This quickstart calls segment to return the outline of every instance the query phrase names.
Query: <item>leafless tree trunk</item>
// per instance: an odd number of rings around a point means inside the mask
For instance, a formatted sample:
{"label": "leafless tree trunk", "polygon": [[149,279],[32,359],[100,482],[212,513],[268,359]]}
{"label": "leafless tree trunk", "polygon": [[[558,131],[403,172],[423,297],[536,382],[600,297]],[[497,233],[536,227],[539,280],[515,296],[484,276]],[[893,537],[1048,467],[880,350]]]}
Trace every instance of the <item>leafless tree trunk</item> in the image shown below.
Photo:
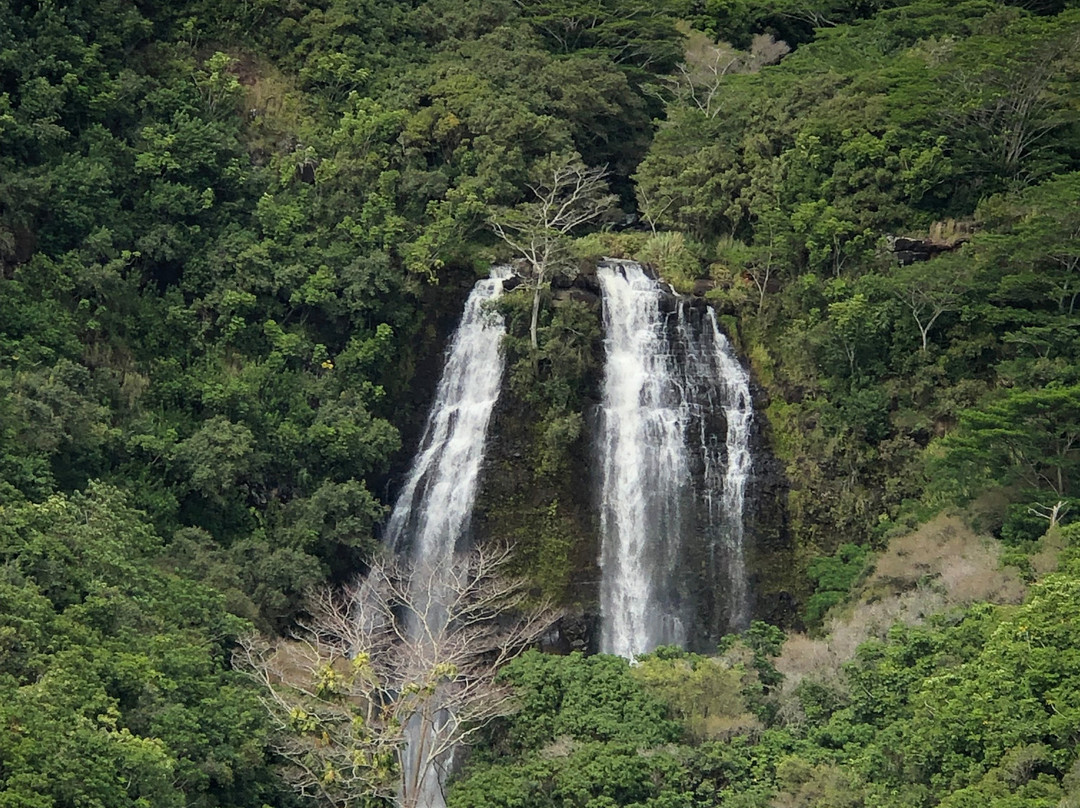
{"label": "leafless tree trunk", "polygon": [[836,27],[837,22],[829,18],[822,10],[814,8],[810,5],[798,8],[794,7],[786,11],[782,12],[782,16],[807,23],[814,28]]}
{"label": "leafless tree trunk", "polygon": [[916,287],[912,287],[907,290],[907,296],[902,299],[911,312],[921,336],[921,346],[920,351],[925,354],[928,349],[928,333],[940,315],[952,309],[954,304],[950,301],[945,299],[936,301],[928,298],[923,291]]}
{"label": "leafless tree trunk", "polygon": [[774,246],[776,242],[775,228],[771,222],[762,222],[762,227],[768,229],[769,237],[768,245],[764,252],[764,260],[759,260],[752,262],[746,271],[758,293],[756,316],[760,318],[764,308],[764,304],[774,267]]}
{"label": "leafless tree trunk", "polygon": [[920,353],[927,354],[930,331],[941,315],[958,309],[970,282],[970,271],[969,260],[961,256],[940,257],[930,262],[919,262],[899,269],[893,274],[894,294],[910,312],[918,328],[921,339]]}
{"label": "leafless tree trunk", "polygon": [[555,266],[565,259],[565,242],[570,233],[582,225],[600,220],[614,208],[617,197],[608,193],[605,167],[586,167],[577,154],[550,156],[541,167],[538,181],[527,186],[533,198],[512,209],[502,209],[488,221],[491,229],[526,261],[533,275],[533,302],[530,329],[531,344],[535,351],[538,347],[538,320],[541,292]]}
{"label": "leafless tree trunk", "polygon": [[1052,529],[1058,525],[1061,519],[1070,509],[1070,505],[1063,500],[1059,500],[1049,505],[1044,505],[1041,503],[1037,503],[1027,509],[1028,513],[1040,518],[1046,519],[1049,522],[1048,529]]}
{"label": "leafless tree trunk", "polygon": [[674,200],[669,197],[665,199],[662,205],[655,203],[649,199],[647,191],[639,184],[636,189],[641,217],[649,225],[652,235],[657,235],[657,224],[660,218],[672,204]]}
{"label": "leafless tree trunk", "polygon": [[418,568],[391,558],[377,559],[367,577],[342,590],[323,588],[310,595],[309,616],[288,639],[245,637],[235,655],[236,666],[261,685],[262,700],[276,723],[277,750],[289,764],[285,775],[299,792],[329,806],[347,807],[370,795],[392,799],[403,808],[417,808],[430,781],[427,776],[490,721],[513,710],[512,693],[494,680],[500,668],[542,635],[557,617],[549,604],[528,599],[524,581],[504,576],[511,551],[501,547],[477,550],[437,569]]}

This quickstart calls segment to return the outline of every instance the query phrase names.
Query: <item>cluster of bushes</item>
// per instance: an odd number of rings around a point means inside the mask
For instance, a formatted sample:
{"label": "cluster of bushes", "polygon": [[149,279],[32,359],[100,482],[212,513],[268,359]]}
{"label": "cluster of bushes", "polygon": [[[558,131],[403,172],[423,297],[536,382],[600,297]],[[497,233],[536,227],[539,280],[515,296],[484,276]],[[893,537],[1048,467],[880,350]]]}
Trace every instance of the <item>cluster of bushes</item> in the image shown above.
{"label": "cluster of bushes", "polygon": [[806,643],[761,623],[724,643],[716,656],[704,657],[664,647],[632,664],[614,657],[525,655],[506,668],[505,677],[517,687],[522,711],[494,727],[450,792],[450,806],[695,806],[902,806],[1072,806],[1080,799],[1076,738],[1080,732],[1075,615],[1080,606],[1076,529],[1068,528],[1060,539],[1067,545],[1059,570],[1040,579],[1020,606],[979,604],[954,609],[916,625],[899,625],[840,657],[807,665],[794,687],[786,687],[782,671],[797,668]]}

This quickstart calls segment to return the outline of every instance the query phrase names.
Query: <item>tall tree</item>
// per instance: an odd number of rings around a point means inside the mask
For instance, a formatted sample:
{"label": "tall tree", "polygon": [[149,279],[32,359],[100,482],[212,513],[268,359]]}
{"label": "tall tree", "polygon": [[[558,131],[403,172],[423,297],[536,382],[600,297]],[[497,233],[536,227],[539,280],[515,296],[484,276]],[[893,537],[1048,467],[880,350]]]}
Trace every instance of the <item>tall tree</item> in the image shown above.
{"label": "tall tree", "polygon": [[524,259],[532,275],[533,302],[530,326],[530,336],[533,349],[538,349],[538,321],[541,293],[555,269],[566,264],[569,253],[567,249],[568,236],[577,228],[603,219],[616,205],[616,197],[608,192],[605,167],[587,167],[576,152],[551,156],[537,167],[533,180],[527,186],[533,198],[512,208],[499,208],[488,222],[496,234]]}
{"label": "tall tree", "polygon": [[1048,490],[1059,499],[1069,496],[1073,486],[1073,479],[1080,463],[1080,386],[1049,385],[1039,390],[1011,389],[998,400],[980,409],[961,412],[959,430],[941,441],[946,453],[943,459],[946,466],[955,469],[964,480],[979,479],[1008,483],[1018,481],[1033,489]]}
{"label": "tall tree", "polygon": [[894,296],[899,299],[912,315],[921,336],[921,352],[925,354],[928,349],[929,332],[944,313],[958,309],[964,294],[972,283],[971,261],[969,257],[954,254],[940,257],[930,262],[916,262],[895,271],[889,278]]}
{"label": "tall tree", "polygon": [[1053,141],[1056,132],[1066,132],[1078,121],[1075,107],[1068,101],[1080,71],[1080,20],[1072,12],[1048,20],[1021,18],[1007,29],[1007,37],[975,37],[965,42],[943,78],[945,88],[960,102],[947,105],[942,111],[946,129],[973,160],[973,169],[990,172],[1019,187],[1055,168]]}
{"label": "tall tree", "polygon": [[[1070,317],[1076,312],[1080,291],[1080,204],[1080,171],[1054,177],[1017,195],[999,195],[988,200],[979,208],[979,216],[988,231],[977,238],[984,263],[1012,279],[1022,274],[1030,277],[1030,283],[1047,302],[1052,302],[1058,313]],[[1011,279],[1009,287],[1021,286]]]}

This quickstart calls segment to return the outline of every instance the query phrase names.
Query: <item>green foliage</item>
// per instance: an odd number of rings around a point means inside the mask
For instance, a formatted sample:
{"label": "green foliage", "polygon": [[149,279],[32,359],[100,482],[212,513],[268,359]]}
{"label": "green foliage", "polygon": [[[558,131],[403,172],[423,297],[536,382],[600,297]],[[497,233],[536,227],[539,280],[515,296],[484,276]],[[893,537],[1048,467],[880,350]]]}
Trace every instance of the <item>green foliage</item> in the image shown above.
{"label": "green foliage", "polygon": [[712,662],[700,657],[690,664],[703,666],[696,676],[684,664],[687,660],[664,659],[660,652],[648,661],[649,671],[638,673],[624,660],[607,656],[550,657],[530,651],[506,668],[506,679],[514,684],[522,709],[494,732],[494,758],[476,756],[463,777],[450,789],[450,806],[511,805],[549,806],[634,804],[652,806],[697,806],[696,791],[704,798],[751,768],[746,751],[741,745],[718,744],[699,751],[668,746],[681,735],[676,723],[664,719],[664,708],[649,691],[660,693],[682,682],[688,694],[702,687],[720,699],[711,706],[725,702],[724,676]]}
{"label": "green foliage", "polygon": [[[579,728],[558,739],[552,718],[569,706],[557,698],[538,699],[538,679],[514,677],[527,706],[519,720],[546,729],[534,744],[500,748],[500,763],[486,759],[470,766],[451,794],[452,805],[478,805],[483,793],[496,804],[578,805],[607,795],[646,805],[886,805],[899,807],[914,804],[966,806],[985,799],[996,805],[1058,805],[1072,784],[1076,762],[1075,641],[1076,578],[1073,569],[1046,577],[1019,608],[976,606],[964,614],[934,620],[924,627],[895,627],[884,640],[864,644],[846,669],[839,689],[808,677],[799,690],[809,721],[800,727],[765,729],[737,722],[727,725],[723,743],[709,742],[696,734],[708,719],[743,709],[738,690],[738,667],[728,667],[723,658],[708,658],[665,647],[642,659],[632,673],[641,686],[662,698],[691,731],[692,746],[673,746],[639,729],[636,749],[620,739],[583,741]],[[761,624],[745,635],[746,644],[774,654],[783,635]],[[590,659],[574,656],[544,663],[565,672],[588,665]],[[606,686],[592,698],[604,705]],[[526,665],[537,666],[544,657],[532,655]],[[587,687],[600,688],[600,678]]]}
{"label": "green foliage", "polygon": [[[472,279],[494,252],[486,219],[527,199],[525,184],[549,154],[577,152],[588,167],[607,166],[615,192],[654,230],[594,235],[581,251],[648,257],[683,291],[710,277],[769,397],[766,428],[790,485],[783,518],[797,546],[783,577],[813,623],[850,590],[866,546],[912,514],[998,489],[1000,533],[1034,581],[1047,566],[1025,552],[1063,542],[1063,565],[1016,610],[981,608],[865,646],[838,686],[804,679],[795,696],[807,720],[786,730],[777,630],[756,623],[717,660],[659,652],[632,671],[619,660],[530,657],[511,673],[526,710],[494,731],[491,747],[510,756],[504,767],[481,755],[452,798],[462,805],[1070,805],[1076,803],[1075,561],[1068,515],[1042,540],[1053,506],[1076,499],[1077,328],[1077,11],[1068,2],[669,2],[297,0],[291,3],[0,3],[0,727],[0,805],[284,805],[267,771],[262,712],[227,670],[227,647],[243,617],[285,632],[312,583],[357,570],[374,552],[390,472],[424,405],[423,354],[438,355],[441,323],[457,315],[456,281]],[[529,307],[522,294],[507,296],[509,387],[481,526],[519,542],[518,565],[544,593],[584,601],[596,560],[588,554],[587,409],[597,390],[599,339],[596,312],[559,289],[543,292],[536,352],[526,342]],[[703,111],[669,81],[687,55],[678,19],[745,50],[764,32],[795,47],[777,66],[719,76],[715,102]],[[917,236],[935,258],[902,266],[885,236]]]}
{"label": "green foliage", "polygon": [[[484,794],[495,804],[575,805],[598,799],[632,799],[641,805],[845,805],[971,805],[977,798],[1001,805],[1057,805],[1066,792],[1076,760],[1075,620],[1078,592],[1073,570],[1047,576],[1020,607],[975,606],[964,614],[934,620],[924,627],[895,627],[884,641],[865,643],[843,673],[843,686],[828,688],[808,678],[799,689],[809,722],[800,728],[764,730],[736,719],[746,708],[739,689],[740,667],[730,666],[731,646],[723,658],[708,658],[665,647],[639,661],[628,680],[661,698],[688,729],[691,746],[674,746],[625,715],[622,733],[605,730],[614,692],[607,658],[525,656],[509,674],[525,709],[501,733],[495,760],[479,755],[452,792],[451,805],[477,805]],[[783,635],[762,623],[746,634],[743,643],[765,655],[777,653]],[[620,688],[616,699],[641,709],[631,691]],[[706,740],[710,723],[725,740],[718,744]],[[575,687],[589,694],[582,700],[568,698]],[[566,720],[570,709],[586,720]]]}
{"label": "green foliage", "polygon": [[[373,549],[390,462],[400,463],[398,428],[414,429],[426,381],[413,379],[419,354],[439,352],[430,326],[451,314],[457,298],[425,290],[424,283],[469,276],[490,259],[491,234],[482,229],[493,205],[513,206],[528,195],[524,183],[549,154],[575,151],[596,168],[606,165],[628,200],[627,178],[645,152],[659,104],[647,81],[675,67],[678,54],[674,12],[627,3],[606,4],[600,17],[584,7],[522,7],[494,1],[463,10],[449,3],[300,2],[283,9],[261,1],[232,6],[197,1],[139,7],[117,0],[99,8],[83,3],[34,10],[13,6],[0,23],[0,280],[1,497],[37,499],[103,478],[131,491],[164,533],[198,527],[238,561],[246,599],[273,611],[262,616],[276,625],[297,603],[290,590],[315,576],[354,570]],[[580,380],[591,373],[571,332],[592,329],[580,311],[544,312],[548,347],[539,361],[547,390],[534,453],[543,479],[563,477],[582,435]],[[567,586],[566,546],[579,530],[556,505],[542,554],[552,590]],[[567,14],[586,25],[574,43],[558,34]]]}
{"label": "green foliage", "polygon": [[558,657],[529,651],[506,667],[503,674],[504,681],[514,686],[520,706],[518,713],[504,726],[496,730],[494,747],[502,753],[515,754],[540,749],[564,736],[580,742],[608,742],[651,745],[676,740],[681,732],[678,725],[666,719],[664,705],[639,687],[626,660],[605,655],[583,656],[579,653]]}
{"label": "green foliage", "polygon": [[744,695],[750,673],[740,665],[729,665],[722,659],[681,652],[673,648],[671,654],[662,648],[637,660],[632,674],[644,687],[667,705],[672,715],[685,727],[688,737],[697,742],[708,740],[723,740],[755,729],[757,722],[749,710]]}
{"label": "green foliage", "polygon": [[259,807],[278,794],[265,755],[267,726],[257,699],[227,667],[228,644],[247,624],[227,614],[216,591],[188,579],[161,572],[154,564],[161,543],[140,513],[131,509],[121,491],[93,483],[85,493],[51,497],[40,504],[4,505],[0,542],[0,687],[4,732],[0,740],[0,805],[94,804],[124,806],[209,804]]}
{"label": "green foliage", "polygon": [[636,260],[653,265],[678,292],[687,293],[693,291],[694,282],[700,274],[701,261],[699,256],[702,251],[701,246],[689,243],[681,232],[669,232],[654,233],[633,255]]}
{"label": "green foliage", "polygon": [[[970,781],[988,771],[999,760],[1007,766],[1006,755],[1030,744],[1046,744],[1048,773],[1056,772],[1058,778],[1067,771],[1074,754],[1070,740],[1077,718],[1066,693],[1071,692],[1074,666],[1070,620],[1063,617],[1076,607],[1076,579],[1063,576],[1050,576],[1037,586],[1028,602],[996,628],[976,655],[957,669],[928,678],[918,687],[910,716],[898,729],[902,731],[896,775],[912,776],[939,790]],[[1020,769],[1019,783],[1036,775],[1036,765]]]}
{"label": "green foliage", "polygon": [[945,452],[940,462],[959,479],[964,479],[969,493],[981,482],[1022,483],[1030,489],[1048,491],[1050,496],[1062,497],[1070,494],[1080,453],[1080,386],[1051,385],[1039,390],[1012,389],[981,408],[961,412],[959,430],[942,441],[941,447]]}
{"label": "green foliage", "polygon": [[820,625],[825,614],[830,608],[846,598],[852,586],[864,571],[869,554],[868,548],[848,543],[840,546],[833,555],[819,557],[811,561],[807,568],[807,573],[815,585],[815,591],[809,600],[807,606],[807,620],[813,625]]}
{"label": "green foliage", "polygon": [[[548,154],[574,151],[611,174],[628,201],[628,179],[647,148],[660,103],[647,83],[678,61],[674,14],[624,3],[610,4],[576,44],[549,38],[564,9],[504,3],[296,2],[139,4],[112,0],[33,6],[0,2],[0,509],[0,566],[15,633],[5,630],[0,745],[0,803],[6,805],[284,805],[267,776],[262,715],[226,671],[227,646],[241,616],[281,633],[296,619],[304,591],[327,577],[352,574],[371,558],[389,494],[387,475],[402,464],[400,435],[414,432],[429,385],[420,356],[438,356],[443,325],[458,314],[459,297],[444,291],[491,261],[491,234],[482,227],[493,205],[515,206],[528,194],[523,184]],[[526,463],[545,487],[524,516],[521,561],[543,590],[565,597],[574,576],[582,524],[563,503],[580,494],[584,402],[595,374],[596,319],[582,305],[544,309],[535,390],[516,387],[535,409]]]}

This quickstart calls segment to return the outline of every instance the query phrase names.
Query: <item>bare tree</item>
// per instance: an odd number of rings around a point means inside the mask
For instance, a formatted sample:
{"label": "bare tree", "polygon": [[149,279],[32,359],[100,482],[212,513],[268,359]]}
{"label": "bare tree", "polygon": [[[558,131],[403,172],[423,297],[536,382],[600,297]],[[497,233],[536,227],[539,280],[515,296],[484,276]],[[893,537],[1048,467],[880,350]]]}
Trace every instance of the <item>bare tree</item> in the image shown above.
{"label": "bare tree", "polygon": [[541,292],[555,267],[566,262],[568,235],[580,226],[600,220],[614,208],[617,198],[608,192],[605,167],[587,167],[576,153],[549,156],[537,170],[538,181],[527,185],[533,199],[512,208],[501,208],[490,218],[489,224],[495,233],[525,260],[532,275],[533,301],[530,329],[531,344],[535,350],[538,346],[537,330]]}
{"label": "bare tree", "polygon": [[274,640],[254,635],[243,639],[235,655],[236,666],[260,684],[263,701],[276,725],[277,751],[289,763],[285,774],[299,792],[330,806],[354,806],[369,796],[393,799],[403,808],[425,805],[432,789],[441,789],[445,764],[454,749],[466,744],[493,719],[513,711],[511,690],[494,682],[499,669],[548,630],[557,615],[548,604],[528,598],[524,581],[503,575],[511,555],[507,547],[480,549],[433,569],[415,567],[391,558],[377,559],[367,577],[341,591],[325,588],[311,594],[309,615],[289,639]]}
{"label": "bare tree", "polygon": [[725,42],[716,42],[705,33],[692,30],[687,33],[684,60],[678,67],[678,73],[669,79],[677,95],[708,118],[715,118],[722,110],[720,91],[725,77],[731,74],[756,72],[764,66],[776,63],[791,50],[785,42],[776,40],[769,34],[760,34],[754,37],[749,51],[740,51]]}
{"label": "bare tree", "polygon": [[1060,499],[1049,505],[1045,505],[1041,503],[1036,503],[1032,506],[1027,508],[1028,513],[1048,521],[1048,530],[1052,529],[1060,524],[1060,520],[1066,515],[1071,508],[1071,504],[1062,499]]}
{"label": "bare tree", "polygon": [[835,9],[817,7],[817,3],[808,3],[804,4],[796,2],[786,6],[779,12],[781,16],[806,23],[814,28],[835,27],[838,23],[832,17]]}
{"label": "bare tree", "polygon": [[638,199],[638,205],[641,218],[649,225],[652,235],[657,235],[657,225],[660,219],[674,201],[671,197],[665,197],[662,202],[654,202],[649,196],[647,189],[640,182],[636,187],[636,195]]}
{"label": "bare tree", "polygon": [[[755,231],[759,234],[756,238],[757,243],[753,251],[751,259],[746,265],[745,274],[751,281],[758,295],[756,316],[760,317],[764,309],[765,299],[779,262],[777,256],[782,220],[786,218],[780,212],[779,205],[774,206],[759,216],[755,224]],[[768,243],[764,241],[764,232],[768,232]]]}

